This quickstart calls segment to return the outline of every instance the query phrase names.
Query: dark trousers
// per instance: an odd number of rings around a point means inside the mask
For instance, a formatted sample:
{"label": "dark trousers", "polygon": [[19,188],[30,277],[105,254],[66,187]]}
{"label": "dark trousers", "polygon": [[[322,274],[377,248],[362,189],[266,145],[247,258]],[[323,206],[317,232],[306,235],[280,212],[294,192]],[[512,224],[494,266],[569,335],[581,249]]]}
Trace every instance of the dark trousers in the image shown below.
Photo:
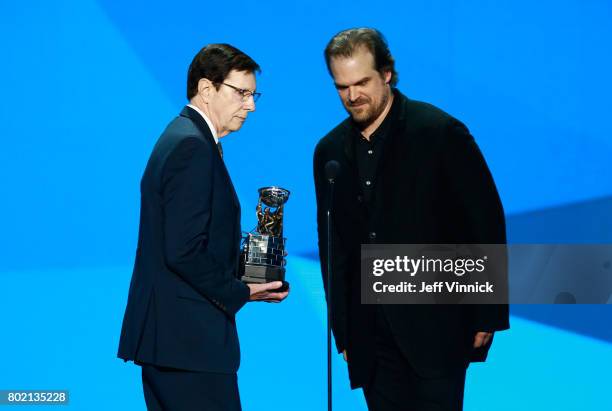
{"label": "dark trousers", "polygon": [[241,411],[241,407],[236,374],[193,372],[149,365],[142,365],[142,371],[143,389],[148,411]]}
{"label": "dark trousers", "polygon": [[414,370],[402,354],[395,340],[380,306],[378,306],[376,317],[376,366],[374,374],[370,383],[363,388],[369,411],[461,411],[463,407],[463,399],[466,369],[462,368],[442,378],[424,378],[416,374]]}

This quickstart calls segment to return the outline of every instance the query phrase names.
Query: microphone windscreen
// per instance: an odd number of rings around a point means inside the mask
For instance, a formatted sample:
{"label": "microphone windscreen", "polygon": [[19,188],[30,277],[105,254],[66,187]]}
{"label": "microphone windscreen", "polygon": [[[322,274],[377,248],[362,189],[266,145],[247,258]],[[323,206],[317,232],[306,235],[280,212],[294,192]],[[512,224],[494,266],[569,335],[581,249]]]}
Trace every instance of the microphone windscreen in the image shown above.
{"label": "microphone windscreen", "polygon": [[328,180],[333,181],[337,176],[339,172],[340,168],[340,164],[335,160],[331,160],[326,163],[325,168],[325,175]]}

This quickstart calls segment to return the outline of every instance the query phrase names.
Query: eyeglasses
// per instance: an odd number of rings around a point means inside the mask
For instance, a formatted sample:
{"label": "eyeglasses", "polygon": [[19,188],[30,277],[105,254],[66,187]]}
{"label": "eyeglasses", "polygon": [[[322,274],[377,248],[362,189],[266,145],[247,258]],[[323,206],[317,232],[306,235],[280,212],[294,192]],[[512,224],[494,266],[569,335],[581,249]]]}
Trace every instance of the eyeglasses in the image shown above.
{"label": "eyeglasses", "polygon": [[243,102],[245,102],[251,97],[253,97],[254,102],[257,102],[260,97],[261,97],[261,93],[252,91],[246,89],[242,89],[224,82],[220,83],[233,89],[240,94]]}

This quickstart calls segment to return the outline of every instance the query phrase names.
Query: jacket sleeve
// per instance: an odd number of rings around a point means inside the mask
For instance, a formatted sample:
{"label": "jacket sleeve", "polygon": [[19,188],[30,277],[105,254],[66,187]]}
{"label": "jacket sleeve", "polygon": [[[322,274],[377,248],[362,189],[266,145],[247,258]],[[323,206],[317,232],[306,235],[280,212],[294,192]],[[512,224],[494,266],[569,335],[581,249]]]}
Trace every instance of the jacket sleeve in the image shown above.
{"label": "jacket sleeve", "polygon": [[235,266],[227,267],[218,262],[209,245],[209,233],[213,196],[213,173],[212,148],[196,137],[183,139],[167,158],[163,171],[161,192],[164,214],[164,258],[168,267],[196,290],[228,315],[233,316],[249,299],[249,288],[235,277]]}
{"label": "jacket sleeve", "polygon": [[[471,230],[466,235],[466,243],[477,244],[506,244],[506,234],[504,210],[493,179],[485,160],[472,136],[464,125],[456,120],[452,120],[448,126],[449,138],[445,140],[448,145],[444,150],[444,162],[446,175],[449,182],[452,196],[462,209],[462,215],[467,218],[466,225]],[[470,314],[470,324],[474,331],[491,331],[509,329],[509,309],[507,304],[488,304],[486,305],[470,305],[465,307]],[[503,292],[507,292],[507,266],[504,260],[499,286],[503,285]]]}
{"label": "jacket sleeve", "polygon": [[[332,221],[332,228],[331,232],[332,238],[332,315],[331,324],[337,348],[339,353],[346,349],[347,333],[347,286],[345,281],[348,264],[348,254],[344,248]],[[315,150],[314,159],[314,177],[317,206],[317,220],[318,244],[322,277],[326,299],[329,304],[328,276],[327,229],[327,212],[329,205],[329,184],[325,178],[324,171],[326,159],[319,144]]]}

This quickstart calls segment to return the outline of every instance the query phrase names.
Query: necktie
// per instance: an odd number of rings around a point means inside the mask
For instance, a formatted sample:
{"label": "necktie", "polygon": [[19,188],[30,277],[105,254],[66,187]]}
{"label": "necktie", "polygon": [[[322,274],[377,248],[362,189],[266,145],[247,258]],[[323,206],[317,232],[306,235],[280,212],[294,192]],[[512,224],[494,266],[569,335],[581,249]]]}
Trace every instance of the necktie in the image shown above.
{"label": "necktie", "polygon": [[221,143],[219,143],[221,142],[217,143],[217,147],[222,158],[223,158],[223,151]]}

